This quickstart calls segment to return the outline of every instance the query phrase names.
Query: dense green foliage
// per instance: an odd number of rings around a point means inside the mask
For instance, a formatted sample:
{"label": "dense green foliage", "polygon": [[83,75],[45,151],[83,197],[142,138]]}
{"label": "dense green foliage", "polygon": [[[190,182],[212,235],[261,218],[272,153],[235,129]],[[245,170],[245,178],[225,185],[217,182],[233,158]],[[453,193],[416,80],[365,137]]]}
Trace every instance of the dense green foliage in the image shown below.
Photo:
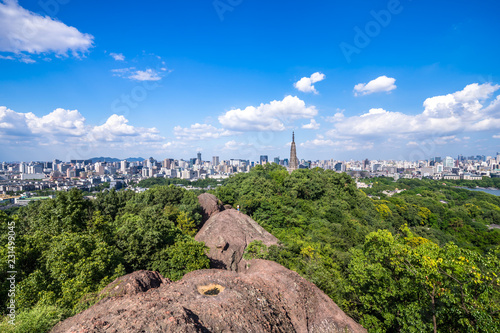
{"label": "dense green foliage", "polygon": [[[18,210],[16,215],[8,215],[0,211],[0,255],[1,313],[6,313],[9,285],[7,278],[7,247],[8,225],[14,222],[16,235],[15,267],[18,272],[16,279],[16,327],[10,327],[5,318],[0,325],[0,331],[44,332],[62,318],[82,310],[97,300],[96,293],[117,277],[141,269],[156,270],[172,280],[177,280],[189,271],[210,267],[204,244],[196,242],[192,237],[201,222],[201,210],[195,194],[172,185],[168,187],[158,187],[139,194],[129,191],[117,192],[113,190],[98,194],[95,200],[86,200],[80,191],[58,192],[56,199],[35,202]],[[43,320],[33,319],[43,316]]]}
{"label": "dense green foliage", "polygon": [[191,181],[187,179],[173,178],[167,178],[160,177],[156,178],[148,178],[141,180],[138,184],[139,187],[148,188],[155,186],[165,186],[173,184],[178,185],[190,186],[204,188],[212,187],[216,187],[219,185],[223,184],[223,181],[208,178],[206,179],[202,179]]}
{"label": "dense green foliage", "polygon": [[433,330],[459,332],[465,331],[476,332],[497,332],[499,328],[498,317],[500,294],[499,278],[496,273],[500,272],[500,262],[497,251],[484,256],[476,252],[460,248],[451,242],[442,247],[424,238],[415,236],[407,227],[402,227],[403,235],[393,236],[388,230],[381,230],[369,234],[362,248],[351,249],[352,259],[348,268],[348,284],[346,289],[352,296],[351,307],[361,318],[361,322],[369,331],[380,332],[392,331],[417,332],[429,332]]}
{"label": "dense green foliage", "polygon": [[[316,284],[349,314],[372,332],[400,331],[411,332],[442,331],[496,332],[500,330],[500,283],[496,274],[500,271],[498,248],[500,244],[500,230],[488,230],[486,225],[500,222],[500,198],[480,192],[474,192],[443,185],[437,181],[401,180],[396,183],[387,178],[370,179],[374,186],[364,192],[357,189],[353,180],[348,175],[320,169],[295,171],[291,174],[276,165],[253,168],[249,174],[237,174],[215,193],[223,202],[240,206],[242,211],[250,215],[281,241],[280,245],[267,248],[260,242],[252,243],[246,251],[246,258],[261,258],[273,260],[297,272]],[[397,188],[406,190],[398,194],[384,194]]]}
{"label": "dense green foliage", "polygon": [[[493,224],[500,224],[500,198],[486,193],[451,187],[440,181],[426,180],[415,180],[401,179],[396,183],[390,178],[376,178],[369,180],[374,186],[370,189],[363,189],[363,191],[374,196],[374,203],[384,219],[391,222],[396,228],[405,223],[414,228],[414,232],[441,245],[451,241],[461,247],[485,253],[493,247],[500,245],[500,233],[489,230],[487,226]],[[393,190],[397,188],[406,190],[390,197],[381,192]]]}

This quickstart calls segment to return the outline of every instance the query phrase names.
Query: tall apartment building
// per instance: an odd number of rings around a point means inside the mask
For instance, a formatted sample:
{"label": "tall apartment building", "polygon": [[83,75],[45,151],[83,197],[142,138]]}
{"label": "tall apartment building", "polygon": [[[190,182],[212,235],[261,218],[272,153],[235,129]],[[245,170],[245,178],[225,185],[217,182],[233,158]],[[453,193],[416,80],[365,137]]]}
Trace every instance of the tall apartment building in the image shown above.
{"label": "tall apartment building", "polygon": [[120,170],[122,173],[126,172],[126,171],[129,166],[129,164],[127,160],[124,160],[120,162]]}
{"label": "tall apartment building", "polygon": [[452,168],[454,165],[454,159],[452,157],[448,156],[446,158],[445,156],[444,163],[443,162],[444,166],[445,167]]}

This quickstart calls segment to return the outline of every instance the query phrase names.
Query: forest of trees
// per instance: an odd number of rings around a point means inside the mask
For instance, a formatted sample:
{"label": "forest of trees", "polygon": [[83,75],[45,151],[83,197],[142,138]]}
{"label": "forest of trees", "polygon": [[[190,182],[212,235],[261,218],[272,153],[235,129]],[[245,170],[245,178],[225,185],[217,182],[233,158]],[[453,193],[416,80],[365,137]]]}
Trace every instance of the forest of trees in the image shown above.
{"label": "forest of trees", "polygon": [[[271,164],[255,167],[248,173],[235,175],[212,191],[222,202],[239,207],[280,240],[280,245],[268,247],[256,241],[246,251],[245,257],[273,260],[295,271],[314,283],[328,295],[347,313],[371,332],[500,332],[500,230],[487,227],[500,222],[500,197],[458,188],[431,180],[400,180],[396,182],[389,178],[368,179],[374,187],[359,191],[350,176],[323,169],[299,169],[290,174],[282,167]],[[8,224],[14,222],[16,227],[17,311],[16,328],[9,327],[5,318],[0,324],[0,331],[44,332],[59,320],[84,309],[98,300],[98,291],[118,276],[140,269],[156,270],[172,280],[180,279],[186,272],[209,267],[205,246],[192,238],[200,227],[201,213],[195,192],[163,184],[147,184],[153,188],[140,194],[129,191],[104,191],[94,200],[86,200],[80,191],[60,192],[55,199],[35,203],[8,214],[0,212],[0,253],[1,313],[6,314],[8,284],[6,264]],[[406,190],[390,197],[381,192],[397,188]]]}
{"label": "forest of trees", "polygon": [[[285,169],[274,164],[263,167],[258,166],[249,173],[235,175],[224,186],[217,189],[216,194],[222,201],[240,207],[281,241],[281,245],[268,248],[257,242],[247,249],[246,257],[273,260],[297,272],[314,283],[326,293],[347,313],[371,332],[500,332],[500,327],[500,256],[500,230],[491,230],[486,226],[500,221],[500,198],[484,193],[455,188],[430,180],[401,180],[397,182],[387,178],[371,179],[374,184],[373,188],[360,191],[350,176],[323,169],[298,170],[289,175]],[[391,197],[384,195],[382,190],[407,189]]]}
{"label": "forest of trees", "polygon": [[204,244],[195,241],[193,237],[201,221],[201,211],[195,193],[173,186],[157,187],[141,194],[130,191],[106,191],[97,195],[96,200],[85,200],[81,191],[58,192],[56,199],[36,202],[20,209],[12,216],[0,211],[0,285],[1,314],[6,314],[9,288],[7,259],[8,225],[15,222],[16,290],[16,326],[9,325],[6,317],[0,324],[0,332],[45,332],[62,319],[80,312],[98,300],[98,292],[117,277],[142,269],[155,270],[173,280],[180,279],[186,272],[210,267]]}
{"label": "forest of trees", "polygon": [[171,178],[167,178],[159,177],[157,178],[149,178],[141,180],[138,184],[139,187],[150,188],[156,186],[165,186],[173,184],[178,185],[190,186],[202,188],[206,188],[210,187],[214,188],[223,183],[222,181],[214,179],[209,178],[205,179],[201,179],[193,181],[187,179]]}

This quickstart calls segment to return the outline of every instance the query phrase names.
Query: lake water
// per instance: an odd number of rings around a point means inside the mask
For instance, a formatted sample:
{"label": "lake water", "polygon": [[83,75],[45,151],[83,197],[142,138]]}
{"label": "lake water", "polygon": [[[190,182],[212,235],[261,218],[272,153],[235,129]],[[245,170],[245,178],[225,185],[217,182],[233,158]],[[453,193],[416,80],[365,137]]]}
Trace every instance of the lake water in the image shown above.
{"label": "lake water", "polygon": [[474,191],[479,191],[494,195],[496,196],[500,196],[500,189],[494,189],[496,190],[481,188],[475,188],[459,187],[461,188]]}

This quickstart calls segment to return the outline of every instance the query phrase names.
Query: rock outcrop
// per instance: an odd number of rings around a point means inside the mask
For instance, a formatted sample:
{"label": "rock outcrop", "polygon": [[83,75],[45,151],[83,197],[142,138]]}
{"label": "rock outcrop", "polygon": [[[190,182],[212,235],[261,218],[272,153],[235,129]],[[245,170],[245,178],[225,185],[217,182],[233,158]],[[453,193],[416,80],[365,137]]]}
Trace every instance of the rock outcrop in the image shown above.
{"label": "rock outcrop", "polygon": [[112,297],[128,295],[132,295],[149,290],[153,288],[157,288],[161,285],[171,283],[171,280],[165,278],[157,272],[148,271],[144,270],[140,270],[123,276],[116,279],[103,289],[99,294],[100,297]]}
{"label": "rock outcrop", "polygon": [[210,248],[208,255],[212,263],[211,267],[216,268],[237,271],[244,269],[246,261],[243,257],[244,252],[249,243],[256,240],[262,241],[267,246],[273,245],[278,243],[278,239],[272,235],[246,214],[241,213],[233,209],[225,210],[212,216],[203,226],[194,238],[198,241],[203,242]]}
{"label": "rock outcrop", "polygon": [[224,207],[220,202],[217,197],[211,194],[207,193],[204,193],[200,195],[199,194],[198,199],[199,203],[202,208],[202,220],[204,224],[211,216],[224,210]]}
{"label": "rock outcrop", "polygon": [[248,270],[241,272],[214,269],[196,271],[186,274],[182,280],[172,283],[164,283],[145,292],[105,298],[85,311],[62,322],[52,329],[51,333],[74,332],[267,332],[365,332],[367,331],[342,312],[337,305],[314,285],[293,272],[276,263],[262,260],[253,260],[248,262]]}

